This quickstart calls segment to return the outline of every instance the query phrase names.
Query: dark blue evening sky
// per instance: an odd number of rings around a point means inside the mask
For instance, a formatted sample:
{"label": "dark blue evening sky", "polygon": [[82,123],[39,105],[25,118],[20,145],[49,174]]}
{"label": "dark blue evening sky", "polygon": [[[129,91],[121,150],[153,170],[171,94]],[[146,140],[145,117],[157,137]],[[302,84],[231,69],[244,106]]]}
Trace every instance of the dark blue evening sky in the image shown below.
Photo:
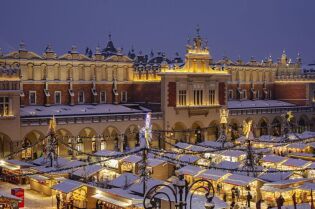
{"label": "dark blue evening sky", "polygon": [[52,44],[54,49],[59,55],[67,52],[74,43],[82,53],[87,46],[93,49],[99,44],[103,48],[110,32],[116,46],[123,47],[126,54],[133,44],[136,51],[142,50],[147,53],[152,49],[156,52],[161,51],[172,57],[177,50],[183,56],[188,37],[192,37],[195,33],[196,24],[200,24],[201,35],[208,40],[209,46],[215,59],[220,59],[224,54],[234,59],[240,55],[244,60],[248,60],[250,56],[255,56],[258,61],[271,54],[274,59],[278,58],[284,48],[291,59],[295,60],[297,52],[301,52],[304,63],[309,63],[315,60],[315,1],[311,0],[222,0],[213,1],[207,0],[202,1],[196,0],[127,0],[123,1],[117,0],[113,1],[101,0],[54,0],[50,1],[42,0],[1,0],[0,25],[0,46],[5,53],[17,49],[20,40],[24,40],[28,49],[41,54],[48,43]]}

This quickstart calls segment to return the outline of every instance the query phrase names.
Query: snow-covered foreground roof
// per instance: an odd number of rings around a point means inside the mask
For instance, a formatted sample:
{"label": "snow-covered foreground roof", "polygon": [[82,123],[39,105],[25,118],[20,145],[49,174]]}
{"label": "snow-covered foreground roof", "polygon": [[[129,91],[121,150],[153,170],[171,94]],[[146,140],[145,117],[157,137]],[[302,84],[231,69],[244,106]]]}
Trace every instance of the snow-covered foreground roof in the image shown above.
{"label": "snow-covered foreground roof", "polygon": [[105,168],[99,165],[90,165],[80,168],[74,172],[72,174],[76,176],[83,177],[89,177],[105,169]]}
{"label": "snow-covered foreground roof", "polygon": [[230,173],[225,171],[217,169],[204,169],[202,172],[195,176],[195,177],[200,178],[206,179],[208,180],[212,180],[216,181]]}
{"label": "snow-covered foreground roof", "polygon": [[228,108],[230,109],[234,109],[253,108],[262,108],[279,107],[293,107],[297,105],[277,100],[245,100],[241,101],[237,100],[232,100],[234,101],[228,101]]}
{"label": "snow-covered foreground roof", "polygon": [[20,111],[21,117],[49,117],[53,115],[58,116],[67,116],[88,115],[94,115],[115,114],[119,114],[136,113],[147,112],[151,110],[144,108],[140,106],[139,107],[138,109],[133,108],[122,105],[104,104],[99,104],[97,105],[78,105],[70,106],[66,105],[46,106],[29,106],[21,108],[20,107]]}
{"label": "snow-covered foreground roof", "polygon": [[65,193],[68,193],[73,191],[78,188],[81,188],[79,187],[86,185],[82,183],[77,181],[70,180],[66,180],[62,182],[53,186],[52,189],[55,190]]}
{"label": "snow-covered foreground roof", "polygon": [[127,187],[128,187],[132,184],[138,179],[140,178],[138,176],[131,173],[126,173],[128,172],[121,174],[120,176],[114,179],[109,182],[108,181],[108,185],[120,188]]}
{"label": "snow-covered foreground roof", "polygon": [[18,201],[22,201],[22,199],[13,195],[12,195],[8,193],[3,192],[5,191],[0,191],[0,198],[3,198],[10,199]]}

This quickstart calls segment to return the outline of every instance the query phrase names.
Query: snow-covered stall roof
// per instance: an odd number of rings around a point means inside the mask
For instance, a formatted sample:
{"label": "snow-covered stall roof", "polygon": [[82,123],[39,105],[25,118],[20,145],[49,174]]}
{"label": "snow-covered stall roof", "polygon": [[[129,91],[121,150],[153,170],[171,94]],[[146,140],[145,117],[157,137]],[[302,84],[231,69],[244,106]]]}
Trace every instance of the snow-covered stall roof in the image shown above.
{"label": "snow-covered stall roof", "polygon": [[32,179],[33,179],[40,182],[48,180],[49,178],[45,176],[37,174],[33,174],[35,175],[30,175],[29,178]]}
{"label": "snow-covered stall roof", "polygon": [[238,167],[242,164],[239,162],[223,161],[222,161],[216,165],[214,166],[218,168],[229,169],[235,169],[240,168]]}
{"label": "snow-covered stall roof", "polygon": [[82,167],[73,172],[72,175],[82,177],[88,177],[92,176],[97,173],[105,169],[105,168],[99,165],[88,165],[84,167]]}
{"label": "snow-covered stall roof", "polygon": [[119,114],[138,113],[147,112],[151,110],[145,108],[133,109],[133,108],[122,105],[106,104],[99,104],[97,105],[80,105],[70,106],[66,105],[46,106],[29,106],[21,108],[20,107],[20,111],[21,117],[49,117],[53,115],[58,116],[67,116],[90,115],[102,115]]}
{"label": "snow-covered stall roof", "polygon": [[122,174],[118,177],[114,179],[109,182],[108,181],[108,185],[120,188],[127,187],[128,187],[132,184],[138,179],[140,178],[138,176],[131,173],[126,172]]}
{"label": "snow-covered stall roof", "polygon": [[178,159],[180,161],[190,163],[194,163],[200,159],[198,156],[190,155],[183,154],[183,155],[178,156],[177,160]]}
{"label": "snow-covered stall roof", "polygon": [[[41,157],[40,157],[32,161],[33,164],[40,166],[49,166],[50,164],[50,160],[46,158],[43,156]],[[68,164],[69,162],[69,160],[65,158],[61,157],[58,157],[57,160],[59,167],[62,167]]]}
{"label": "snow-covered stall roof", "polygon": [[3,191],[0,191],[0,198],[3,198],[10,199],[18,201],[22,201],[22,199],[13,195],[10,194]]}
{"label": "snow-covered stall roof", "polygon": [[278,172],[267,172],[262,174],[257,177],[259,179],[265,182],[274,182],[283,180],[287,180],[293,173],[294,172],[287,172],[289,171],[285,172],[286,171],[282,172],[279,170],[271,168],[272,169],[268,169],[268,171],[280,171]]}
{"label": "snow-covered stall roof", "polygon": [[67,180],[65,181],[64,181],[60,183],[53,186],[52,189],[55,190],[65,193],[68,193],[73,191],[85,185],[86,184],[76,181],[71,180]]}
{"label": "snow-covered stall roof", "polygon": [[191,146],[190,144],[182,142],[179,142],[174,145],[176,147],[175,150],[177,148],[186,149]]}
{"label": "snow-covered stall roof", "polygon": [[304,183],[304,184],[299,187],[299,189],[309,191],[315,191],[315,183],[307,182]]}
{"label": "snow-covered stall roof", "polygon": [[252,177],[246,176],[235,174],[231,174],[233,175],[230,175],[221,182],[224,182],[225,183],[234,185],[239,186],[246,186],[252,182],[256,180],[257,179]]}
{"label": "snow-covered stall roof", "polygon": [[233,101],[228,101],[228,109],[238,109],[257,108],[262,108],[279,107],[293,107],[297,105],[277,100],[231,100]]}
{"label": "snow-covered stall roof", "polygon": [[105,202],[110,203],[116,206],[118,206],[122,208],[124,208],[128,207],[132,205],[132,203],[130,203],[119,200],[119,198],[115,198],[111,196],[100,194],[97,194],[90,196],[95,199],[100,200]]}
{"label": "snow-covered stall roof", "polygon": [[[132,192],[139,194],[143,194],[143,183],[142,179],[139,179],[137,182],[130,186],[129,190]],[[165,182],[160,180],[159,180],[151,178],[146,181],[146,190],[147,190],[153,187],[158,184],[162,184]]]}
{"label": "snow-covered stall roof", "polygon": [[[221,142],[213,141],[205,141],[197,144],[198,145],[207,147],[216,148],[222,148],[222,144]],[[226,142],[224,145],[224,147],[231,147],[234,145],[230,142]]]}
{"label": "snow-covered stall roof", "polygon": [[287,166],[295,167],[299,168],[303,168],[310,165],[312,163],[309,161],[298,159],[291,158],[287,159],[283,164],[282,162],[282,165]]}
{"label": "snow-covered stall roof", "polygon": [[302,178],[298,178],[296,179],[292,179],[282,180],[274,182],[269,183],[265,183],[264,186],[268,186],[275,187],[279,188],[290,187],[293,185],[301,185],[305,183],[306,182],[311,182],[312,180],[313,179]]}
{"label": "snow-covered stall roof", "polygon": [[137,163],[141,161],[142,159],[143,158],[137,155],[131,155],[129,156],[128,156],[122,159],[123,162],[133,163]]}
{"label": "snow-covered stall roof", "polygon": [[3,161],[11,164],[16,165],[17,165],[21,167],[32,167],[33,165],[29,163],[22,161],[13,159],[10,159]]}
{"label": "snow-covered stall roof", "polygon": [[286,148],[299,149],[304,149],[308,147],[309,146],[311,145],[307,144],[304,144],[306,143],[297,142],[299,143],[292,143],[287,145]]}
{"label": "snow-covered stall roof", "polygon": [[184,175],[189,175],[194,176],[200,173],[203,169],[199,167],[190,165],[187,165],[177,170],[180,173]]}
{"label": "snow-covered stall roof", "polygon": [[200,178],[216,181],[220,179],[220,178],[224,178],[226,175],[230,175],[228,174],[230,173],[219,169],[207,169],[203,170],[203,171],[194,177],[199,178]]}
{"label": "snow-covered stall roof", "polygon": [[280,163],[286,160],[287,158],[281,156],[270,154],[272,155],[267,155],[262,158],[261,161],[263,162],[276,163]]}
{"label": "snow-covered stall roof", "polygon": [[154,167],[165,163],[165,161],[158,159],[152,158],[148,158],[147,161],[147,165],[150,167]]}
{"label": "snow-covered stall roof", "polygon": [[105,156],[113,156],[121,154],[121,152],[108,150],[100,150],[96,152],[95,151],[94,155]]}

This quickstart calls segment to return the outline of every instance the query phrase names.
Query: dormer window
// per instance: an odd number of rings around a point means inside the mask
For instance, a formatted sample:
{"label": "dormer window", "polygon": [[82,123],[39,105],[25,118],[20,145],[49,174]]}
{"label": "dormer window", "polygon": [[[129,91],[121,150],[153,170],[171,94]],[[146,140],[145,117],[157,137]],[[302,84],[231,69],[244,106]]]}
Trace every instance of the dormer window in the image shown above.
{"label": "dormer window", "polygon": [[106,103],[106,93],[107,92],[104,91],[100,92],[100,103]]}
{"label": "dormer window", "polygon": [[228,90],[228,100],[233,100],[233,90],[229,89],[231,90]]}

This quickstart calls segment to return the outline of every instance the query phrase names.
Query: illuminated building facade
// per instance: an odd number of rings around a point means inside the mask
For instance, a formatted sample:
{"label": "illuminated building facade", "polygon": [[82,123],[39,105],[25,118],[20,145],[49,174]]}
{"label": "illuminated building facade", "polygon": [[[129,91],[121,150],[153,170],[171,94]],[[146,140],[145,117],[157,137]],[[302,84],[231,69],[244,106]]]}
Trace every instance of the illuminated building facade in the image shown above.
{"label": "illuminated building facade", "polygon": [[[290,110],[294,111],[299,131],[314,129],[313,107],[315,87],[313,75],[301,73],[301,59],[298,55],[295,64],[283,53],[277,62],[273,62],[271,57],[259,62],[252,58],[246,63],[240,59],[233,61],[226,57],[218,61],[214,61],[210,51],[198,32],[192,43],[188,43],[184,62],[177,54],[173,59],[168,59],[164,53],[145,55],[141,53],[137,54],[132,50],[126,55],[112,43],[111,36],[104,49],[96,48],[94,54],[88,47],[85,54],[79,53],[74,45],[67,54],[59,56],[55,53],[51,46],[47,47],[42,56],[27,50],[25,44],[21,43],[18,50],[7,54],[0,54],[0,146],[1,157],[21,146],[35,143],[47,134],[48,121],[52,115],[56,115],[58,126],[57,134],[67,143],[75,145],[77,149],[92,152],[102,149],[121,150],[135,146],[137,142],[139,126],[143,126],[146,111],[152,111],[153,129],[179,131],[153,136],[153,146],[163,146],[160,139],[169,140],[172,144],[179,140],[193,143],[205,140],[214,140],[218,134],[220,108],[228,108],[230,112],[229,123],[231,127],[228,136],[233,138],[243,121],[249,119],[253,120],[256,135],[271,134],[276,135],[281,133],[280,114]],[[59,155],[69,155],[67,149],[60,144]],[[32,150],[28,156],[40,155],[40,142],[36,150]],[[194,130],[189,132],[179,132],[186,129]]]}

